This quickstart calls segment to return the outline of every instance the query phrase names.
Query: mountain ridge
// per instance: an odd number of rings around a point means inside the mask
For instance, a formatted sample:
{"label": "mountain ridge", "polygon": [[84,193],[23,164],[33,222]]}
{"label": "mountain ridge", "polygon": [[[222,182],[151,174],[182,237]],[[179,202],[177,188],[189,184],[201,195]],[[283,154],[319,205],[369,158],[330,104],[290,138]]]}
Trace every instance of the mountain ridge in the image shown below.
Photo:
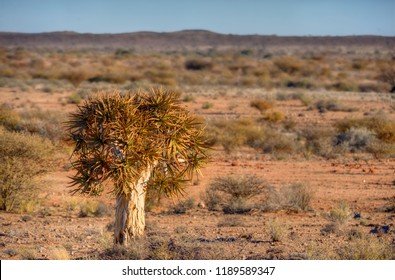
{"label": "mountain ridge", "polygon": [[207,30],[182,30],[171,32],[160,32],[144,31],[120,33],[104,33],[100,34],[92,33],[81,33],[70,31],[63,31],[36,33],[0,32],[0,47],[48,48],[69,49],[89,48],[96,49],[117,49],[122,48],[126,49],[168,51],[172,50],[195,49],[222,48],[246,48],[280,46],[322,46],[326,47],[345,46],[376,47],[395,48],[395,37],[391,36],[369,35],[327,36],[290,36],[262,35],[254,34],[248,35],[226,34],[218,33]]}

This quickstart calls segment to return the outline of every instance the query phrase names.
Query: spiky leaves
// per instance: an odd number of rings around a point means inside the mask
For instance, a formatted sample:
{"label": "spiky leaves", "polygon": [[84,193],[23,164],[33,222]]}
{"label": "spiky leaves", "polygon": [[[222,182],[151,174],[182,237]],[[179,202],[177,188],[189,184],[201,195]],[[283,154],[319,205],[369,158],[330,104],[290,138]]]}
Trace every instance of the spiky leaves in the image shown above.
{"label": "spiky leaves", "polygon": [[117,91],[110,93],[99,93],[99,97],[90,99],[78,107],[78,111],[70,116],[68,127],[69,134],[75,146],[72,165],[77,172],[72,178],[73,192],[87,193],[93,195],[100,194],[103,190],[103,182],[112,181],[114,186],[113,190],[116,195],[126,195],[130,192],[130,188],[144,170],[153,169],[151,177],[146,187],[151,188],[159,194],[171,195],[180,192],[184,181],[190,179],[194,171],[198,171],[207,158],[202,136],[203,126],[184,108],[178,102],[178,97],[176,93],[159,88],[146,92],[138,92],[122,95]]}

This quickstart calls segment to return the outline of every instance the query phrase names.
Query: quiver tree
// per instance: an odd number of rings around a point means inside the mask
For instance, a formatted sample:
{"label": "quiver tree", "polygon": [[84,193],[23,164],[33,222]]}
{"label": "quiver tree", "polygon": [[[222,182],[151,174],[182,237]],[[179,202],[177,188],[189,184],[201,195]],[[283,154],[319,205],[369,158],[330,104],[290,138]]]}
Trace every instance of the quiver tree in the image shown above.
{"label": "quiver tree", "polygon": [[184,181],[191,179],[194,172],[198,171],[207,158],[205,151],[203,137],[203,126],[184,108],[178,103],[178,95],[174,92],[161,89],[153,89],[148,92],[138,92],[122,95],[117,91],[110,93],[99,93],[97,98],[91,98],[78,107],[77,112],[70,115],[68,126],[69,135],[75,147],[72,157],[72,165],[76,172],[72,179],[72,192],[94,195],[100,195],[106,186],[110,187],[116,198],[116,214],[114,238],[115,244],[126,245],[133,238],[143,234],[145,225],[145,214],[144,210],[146,193],[149,188],[155,194],[168,196],[182,193]]}

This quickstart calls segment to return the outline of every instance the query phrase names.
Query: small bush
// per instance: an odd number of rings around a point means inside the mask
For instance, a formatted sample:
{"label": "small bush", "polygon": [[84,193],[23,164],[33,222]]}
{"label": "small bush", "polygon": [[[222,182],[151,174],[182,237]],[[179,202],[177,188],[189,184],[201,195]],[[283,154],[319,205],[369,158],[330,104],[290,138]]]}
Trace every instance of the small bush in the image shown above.
{"label": "small bush", "polygon": [[80,210],[79,217],[100,217],[105,216],[110,214],[110,211],[106,204],[100,201],[97,201],[89,200],[80,205]]}
{"label": "small bush", "polygon": [[81,96],[77,93],[75,93],[71,94],[71,95],[67,97],[67,103],[72,104],[80,104],[82,100]]}
{"label": "small bush", "polygon": [[269,226],[269,230],[270,238],[272,242],[281,242],[284,238],[286,234],[286,225],[285,227],[284,223],[281,223],[277,220],[274,220],[270,222],[268,226]]}
{"label": "small bush", "polygon": [[261,143],[260,147],[264,153],[270,154],[274,156],[275,158],[279,158],[286,157],[293,154],[298,150],[298,146],[296,141],[296,137],[292,134],[288,134],[282,133],[276,130],[267,130],[265,139]]}
{"label": "small bush", "polygon": [[185,102],[191,102],[195,101],[195,97],[193,95],[189,94],[188,94],[184,96],[183,95],[182,101]]}
{"label": "small bush", "polygon": [[42,174],[48,171],[52,161],[50,157],[52,156],[54,149],[50,142],[37,136],[5,131],[6,130],[0,128],[0,194],[0,210],[11,211],[22,211],[32,209],[32,205],[36,204],[38,193],[37,181],[38,175]]}
{"label": "small bush", "polygon": [[264,113],[263,112],[274,107],[274,103],[271,101],[260,99],[256,100],[254,100],[250,102],[250,105],[251,107],[256,109],[259,110],[260,113]]}
{"label": "small bush", "polygon": [[223,210],[224,214],[242,214],[250,212],[252,209],[252,205],[246,201],[247,200],[242,198],[239,198],[235,199],[231,199],[230,201],[226,202],[222,210]]}
{"label": "small bush", "polygon": [[377,115],[370,118],[354,119],[345,119],[337,122],[335,125],[339,132],[345,132],[352,128],[365,128],[375,133],[376,137],[386,143],[395,144],[395,121],[384,115]]}
{"label": "small bush", "polygon": [[352,213],[348,205],[344,202],[341,202],[337,207],[332,209],[329,214],[328,217],[328,219],[334,223],[339,225],[343,225],[347,223],[352,217]]}
{"label": "small bush", "polygon": [[333,150],[333,138],[335,134],[332,128],[314,127],[308,127],[300,132],[300,137],[304,139],[305,143],[305,147],[308,152],[311,152],[317,155],[325,157],[331,157]]}
{"label": "small bush", "polygon": [[264,116],[264,120],[265,120],[271,123],[279,123],[285,119],[285,115],[281,112],[276,111],[268,113]]}
{"label": "small bush", "polygon": [[375,135],[370,131],[366,128],[353,128],[353,127],[348,130],[340,133],[336,135],[334,141],[334,145],[351,152],[364,151],[375,139]]}
{"label": "small bush", "polygon": [[209,109],[213,107],[215,105],[213,103],[209,102],[204,102],[202,105],[202,109]]}
{"label": "small bush", "polygon": [[265,133],[264,128],[253,121],[248,119],[240,119],[238,120],[225,120],[217,121],[210,123],[206,128],[206,139],[207,144],[212,145],[218,144],[223,146],[226,152],[229,153],[236,148],[243,145],[247,145],[254,148],[259,148],[261,144],[265,138]]}
{"label": "small bush", "polygon": [[211,182],[210,187],[217,191],[222,192],[231,196],[232,200],[243,199],[248,199],[256,196],[263,193],[265,186],[265,182],[261,179],[255,176],[248,175],[246,176],[239,176],[217,177]]}
{"label": "small bush", "polygon": [[341,81],[336,83],[335,83],[330,87],[333,88],[335,90],[340,91],[353,92],[358,91],[358,85],[352,82],[346,81]]}
{"label": "small bush", "polygon": [[216,190],[212,187],[208,187],[204,193],[201,198],[205,203],[206,206],[208,210],[213,211],[219,211],[222,209],[223,197],[224,196],[221,196],[220,192]]}
{"label": "small bush", "polygon": [[261,179],[255,176],[249,175],[247,176],[240,176],[218,177],[214,179],[206,190],[205,194],[203,197],[204,202],[209,210],[222,210],[227,214],[238,214],[250,211],[252,207],[249,200],[264,193],[268,185]]}
{"label": "small bush", "polygon": [[62,115],[55,112],[36,110],[23,111],[18,113],[10,109],[4,108],[0,109],[0,125],[4,126],[7,130],[11,131],[22,132],[28,132],[33,134],[37,134],[45,138],[47,138],[55,142],[56,142],[63,138],[64,134],[64,130],[62,126],[64,120]]}
{"label": "small bush", "polygon": [[201,59],[190,59],[185,62],[185,69],[194,71],[209,70],[213,67],[212,63],[209,61]]}
{"label": "small bush", "polygon": [[7,130],[11,130],[12,131],[17,130],[21,119],[18,113],[11,109],[4,106],[1,106],[0,109],[0,125],[5,127]]}
{"label": "small bush", "polygon": [[285,56],[275,60],[274,63],[275,66],[282,71],[289,74],[294,74],[299,71],[303,68],[303,63],[298,59],[294,57],[289,56]]}
{"label": "small bush", "polygon": [[176,214],[185,214],[187,211],[188,210],[192,209],[195,205],[195,201],[193,198],[189,198],[185,200],[180,202],[177,204],[172,208],[172,212]]}
{"label": "small bush", "polygon": [[336,111],[351,112],[355,110],[353,109],[345,106],[338,101],[334,100],[318,100],[314,105],[314,106],[320,113],[324,113],[328,111],[333,111],[338,112]]}
{"label": "small bush", "polygon": [[299,183],[296,183],[291,185],[285,190],[286,205],[291,208],[304,211],[308,210],[311,204],[311,201],[313,197],[313,193],[311,189],[307,186],[303,184]]}
{"label": "small bush", "polygon": [[345,246],[338,248],[336,252],[339,259],[344,260],[387,260],[395,258],[395,250],[393,244],[384,240],[378,238],[374,236],[362,236],[362,238],[354,238]]}

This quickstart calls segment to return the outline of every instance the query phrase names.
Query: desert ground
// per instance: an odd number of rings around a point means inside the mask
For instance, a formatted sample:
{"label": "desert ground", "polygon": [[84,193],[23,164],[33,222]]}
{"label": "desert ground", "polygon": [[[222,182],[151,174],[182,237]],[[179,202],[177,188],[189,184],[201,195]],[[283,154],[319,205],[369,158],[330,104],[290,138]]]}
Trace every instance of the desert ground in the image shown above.
{"label": "desert ground", "polygon": [[[48,140],[54,148],[51,166],[23,186],[35,185],[34,201],[27,205],[25,199],[12,209],[0,210],[0,259],[395,259],[395,96],[382,72],[394,67],[394,54],[389,50],[334,53],[321,52],[307,58],[299,53],[275,53],[263,58],[245,51],[237,57],[228,53],[211,57],[189,52],[141,54],[115,52],[111,50],[99,51],[102,69],[92,62],[94,55],[88,52],[35,50],[22,50],[9,47],[1,50],[0,102],[1,106],[0,123],[4,132],[37,134]],[[205,122],[210,159],[199,175],[186,185],[182,196],[147,201],[145,236],[134,241],[128,248],[113,249],[113,230],[115,200],[111,193],[106,192],[99,198],[70,193],[70,176],[74,173],[69,160],[72,148],[67,141],[63,126],[68,117],[89,95],[94,96],[97,90],[132,90],[150,86],[163,86],[179,91],[181,104]],[[228,193],[216,190],[213,182],[233,178],[240,184],[249,184],[247,178],[258,178],[263,186],[261,193],[237,200]],[[126,67],[132,67],[134,60],[138,65],[127,78],[118,77]],[[181,70],[170,75],[173,67]]]}

